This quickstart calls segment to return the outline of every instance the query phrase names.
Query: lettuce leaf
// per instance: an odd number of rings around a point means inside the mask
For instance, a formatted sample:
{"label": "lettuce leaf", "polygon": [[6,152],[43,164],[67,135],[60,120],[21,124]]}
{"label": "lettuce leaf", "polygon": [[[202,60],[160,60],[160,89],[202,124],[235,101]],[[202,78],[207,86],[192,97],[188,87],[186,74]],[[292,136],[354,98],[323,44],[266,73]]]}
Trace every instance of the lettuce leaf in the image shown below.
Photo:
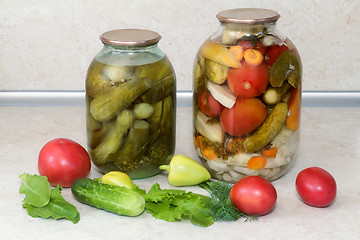
{"label": "lettuce leaf", "polygon": [[46,176],[30,175],[25,173],[19,176],[20,178],[23,182],[19,190],[20,193],[26,195],[23,201],[24,204],[28,204],[37,207],[42,207],[48,204],[50,200],[50,196],[51,188],[50,184],[48,181]]}
{"label": "lettuce leaf", "polygon": [[164,220],[170,222],[179,221],[183,219],[188,219],[193,223],[202,226],[206,227],[212,225],[214,221],[209,210],[205,204],[211,200],[205,196],[182,190],[167,189],[163,190],[160,187],[158,183],[155,183],[149,191],[144,197],[146,204],[145,206],[146,212],[152,214],[155,218]]}
{"label": "lettuce leaf", "polygon": [[46,177],[35,175],[30,175],[25,173],[19,176],[23,181],[19,191],[20,193],[24,193],[26,195],[23,201],[23,208],[25,208],[30,216],[35,218],[39,217],[43,218],[64,219],[71,221],[75,224],[80,220],[80,215],[75,206],[74,206],[69,203],[62,197],[61,192],[62,189],[60,185],[52,189]]}
{"label": "lettuce leaf", "polygon": [[61,187],[58,185],[57,187],[51,190],[51,194],[49,203],[42,207],[36,207],[29,204],[24,204],[23,207],[27,209],[28,214],[32,217],[37,218],[37,217],[46,218],[52,218],[56,220],[64,218],[73,222],[73,223],[77,223],[80,219],[80,215],[77,210],[76,207],[67,202],[61,195]]}

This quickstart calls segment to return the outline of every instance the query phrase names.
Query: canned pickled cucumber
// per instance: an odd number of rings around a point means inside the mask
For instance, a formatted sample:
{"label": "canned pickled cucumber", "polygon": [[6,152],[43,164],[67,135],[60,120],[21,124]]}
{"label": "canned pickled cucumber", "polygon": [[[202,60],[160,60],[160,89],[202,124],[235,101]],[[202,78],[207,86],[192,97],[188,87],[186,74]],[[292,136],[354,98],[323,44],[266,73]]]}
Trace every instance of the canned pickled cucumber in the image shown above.
{"label": "canned pickled cucumber", "polygon": [[154,31],[135,29],[122,29],[104,33],[100,38],[104,45],[102,50],[96,55],[89,67],[86,79],[86,94],[88,151],[94,164],[100,172],[104,173],[115,170],[125,172],[132,178],[142,178],[151,176],[159,172],[159,166],[168,163],[173,155],[175,147],[176,80],[174,70],[166,55],[160,50],[157,44],[162,37]]}

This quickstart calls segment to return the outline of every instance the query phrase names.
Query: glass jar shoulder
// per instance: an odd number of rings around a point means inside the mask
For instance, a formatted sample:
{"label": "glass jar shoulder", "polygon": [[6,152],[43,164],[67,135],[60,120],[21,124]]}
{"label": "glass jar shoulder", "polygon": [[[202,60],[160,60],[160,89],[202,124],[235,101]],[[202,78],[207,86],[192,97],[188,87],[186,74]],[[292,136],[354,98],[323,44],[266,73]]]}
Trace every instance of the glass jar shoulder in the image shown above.
{"label": "glass jar shoulder", "polygon": [[101,51],[96,55],[94,59],[99,62],[107,65],[124,66],[136,66],[150,64],[159,61],[165,57],[165,54],[159,49],[157,45],[154,45],[146,47],[113,47],[105,44]]}
{"label": "glass jar shoulder", "polygon": [[242,41],[253,41],[253,42],[257,41],[266,46],[277,44],[281,44],[279,43],[286,41],[286,36],[282,35],[277,29],[275,24],[248,24],[226,23],[222,23],[219,28],[215,33],[210,36],[210,40],[217,43],[229,46],[238,45]]}

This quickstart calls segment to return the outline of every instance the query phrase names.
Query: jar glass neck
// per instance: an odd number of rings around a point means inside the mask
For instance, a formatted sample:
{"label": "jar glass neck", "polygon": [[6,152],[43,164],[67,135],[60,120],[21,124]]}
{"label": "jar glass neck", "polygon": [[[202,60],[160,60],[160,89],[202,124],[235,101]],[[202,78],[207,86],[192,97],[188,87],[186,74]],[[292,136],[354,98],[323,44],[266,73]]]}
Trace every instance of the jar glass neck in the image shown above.
{"label": "jar glass neck", "polygon": [[237,23],[221,23],[219,28],[217,32],[213,34],[210,38],[213,41],[227,45],[233,45],[236,40],[243,39],[247,40],[251,39],[260,38],[267,36],[276,36],[280,39],[285,38],[279,34],[276,28],[276,22],[270,22],[268,23],[255,24]]}
{"label": "jar glass neck", "polygon": [[104,49],[105,49],[109,51],[113,51],[128,52],[150,52],[158,50],[158,44],[155,44],[147,46],[119,46],[107,44],[104,44]]}
{"label": "jar glass neck", "polygon": [[139,65],[149,64],[160,60],[166,56],[160,49],[157,44],[146,46],[113,46],[115,45],[104,44],[102,50],[94,57],[97,61],[105,64],[114,65],[130,66]]}

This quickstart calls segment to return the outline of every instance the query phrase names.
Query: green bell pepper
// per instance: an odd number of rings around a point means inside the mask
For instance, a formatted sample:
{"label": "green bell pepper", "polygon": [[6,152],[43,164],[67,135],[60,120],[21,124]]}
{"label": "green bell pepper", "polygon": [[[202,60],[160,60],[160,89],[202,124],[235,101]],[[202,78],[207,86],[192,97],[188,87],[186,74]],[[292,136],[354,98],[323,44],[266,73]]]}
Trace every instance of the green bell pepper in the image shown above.
{"label": "green bell pepper", "polygon": [[176,186],[189,186],[196,185],[205,181],[209,180],[211,177],[210,173],[200,164],[194,160],[184,155],[174,155],[169,164],[170,165],[161,165],[159,168],[163,170],[167,170],[169,172],[168,176],[168,180],[171,185]]}

